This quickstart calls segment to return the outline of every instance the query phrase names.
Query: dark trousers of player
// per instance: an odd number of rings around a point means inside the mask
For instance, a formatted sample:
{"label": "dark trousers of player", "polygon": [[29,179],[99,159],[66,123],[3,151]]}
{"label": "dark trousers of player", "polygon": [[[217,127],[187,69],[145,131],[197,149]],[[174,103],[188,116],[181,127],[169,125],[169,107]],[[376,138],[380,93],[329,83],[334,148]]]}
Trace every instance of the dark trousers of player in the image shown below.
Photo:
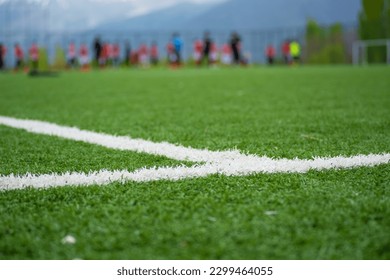
{"label": "dark trousers of player", "polygon": [[32,67],[32,71],[38,71],[38,60],[33,60],[31,61]]}
{"label": "dark trousers of player", "polygon": [[181,65],[181,56],[180,51],[176,50],[175,51],[176,59],[176,63],[177,65]]}
{"label": "dark trousers of player", "polygon": [[267,59],[269,65],[273,65],[274,63],[274,57],[270,56],[268,56]]}
{"label": "dark trousers of player", "polygon": [[240,64],[241,61],[240,54],[236,46],[234,46],[232,47],[233,55],[234,63],[236,64]]}
{"label": "dark trousers of player", "polygon": [[95,52],[95,59],[96,65],[99,65],[100,64],[99,61],[101,53],[101,51],[97,50]]}
{"label": "dark trousers of player", "polygon": [[15,65],[15,70],[19,70],[22,66],[22,59],[17,59]]}
{"label": "dark trousers of player", "polygon": [[0,70],[3,70],[4,66],[4,61],[2,56],[0,56]]}
{"label": "dark trousers of player", "polygon": [[290,56],[287,54],[284,55],[284,60],[285,64],[289,64],[290,62]]}
{"label": "dark trousers of player", "polygon": [[150,63],[155,66],[158,65],[159,59],[158,61],[158,57],[151,57],[150,59]]}
{"label": "dark trousers of player", "polygon": [[206,58],[207,62],[207,65],[210,65],[211,63],[209,50],[206,49],[206,51],[205,49],[202,55],[202,57],[200,61],[201,61],[201,64],[203,64],[203,62]]}
{"label": "dark trousers of player", "polygon": [[71,58],[70,60],[69,58],[68,65],[68,66],[74,68],[72,67],[76,67],[76,59],[75,58]]}

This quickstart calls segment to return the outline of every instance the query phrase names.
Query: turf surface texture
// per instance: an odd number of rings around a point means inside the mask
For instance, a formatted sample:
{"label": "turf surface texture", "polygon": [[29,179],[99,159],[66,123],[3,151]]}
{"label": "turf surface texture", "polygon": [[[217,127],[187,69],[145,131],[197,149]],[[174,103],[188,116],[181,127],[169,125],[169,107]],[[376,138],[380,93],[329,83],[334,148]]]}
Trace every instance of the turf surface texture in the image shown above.
{"label": "turf surface texture", "polygon": [[[130,183],[87,187],[66,187],[43,190],[0,191],[0,259],[390,259],[390,163],[375,167],[366,167],[347,170],[311,171],[306,174],[261,174],[243,177],[212,176],[175,182]],[[0,115],[26,119],[36,119],[98,132],[173,143],[212,150],[238,149],[243,152],[279,158],[305,158],[390,152],[390,69],[386,67],[340,67],[250,68],[241,69],[121,70],[93,71],[89,73],[67,72],[55,77],[29,77],[17,74],[0,73]],[[131,171],[142,167],[192,165],[163,157],[113,150],[89,144],[29,133],[0,125],[0,175],[54,172],[127,169]],[[75,237],[76,244],[65,244],[61,241],[68,235]]]}

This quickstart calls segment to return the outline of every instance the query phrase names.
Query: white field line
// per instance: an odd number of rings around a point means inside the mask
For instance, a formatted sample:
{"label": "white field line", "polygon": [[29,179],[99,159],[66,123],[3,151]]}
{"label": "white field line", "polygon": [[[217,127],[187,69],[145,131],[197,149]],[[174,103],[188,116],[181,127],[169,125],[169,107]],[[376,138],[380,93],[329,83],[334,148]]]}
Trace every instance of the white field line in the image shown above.
{"label": "white field line", "polygon": [[126,170],[116,171],[103,170],[89,173],[68,172],[61,174],[50,174],[38,175],[28,174],[20,176],[16,175],[0,176],[0,190],[24,189],[28,187],[39,188],[45,188],[65,186],[78,186],[105,185],[116,182],[121,183],[125,183],[130,181],[137,182],[147,182],[163,180],[175,181],[192,178],[199,178],[217,174],[229,176],[245,176],[263,173],[305,173],[311,170],[315,170],[319,171],[333,169],[350,168],[366,166],[373,166],[390,162],[390,154],[382,155],[362,155],[350,157],[318,158],[310,160],[302,160],[298,159],[292,160],[283,159],[277,160],[266,158],[259,159],[255,161],[251,161],[233,160],[222,163],[209,163],[187,167],[186,166],[154,168],[148,169],[145,168],[130,172]]}
{"label": "white field line", "polygon": [[239,151],[232,151],[216,152],[185,147],[168,143],[167,142],[157,143],[141,139],[134,139],[124,136],[115,136],[102,133],[93,132],[79,129],[75,127],[68,127],[41,121],[31,120],[22,120],[9,117],[0,116],[0,124],[14,128],[23,129],[29,132],[60,137],[62,138],[94,144],[118,150],[125,150],[137,152],[142,152],[154,155],[165,156],[169,158],[182,161],[203,162],[220,162],[226,160],[230,160],[242,156]]}
{"label": "white field line", "polygon": [[173,181],[191,178],[197,178],[217,174],[232,176],[243,176],[261,173],[304,173],[310,170],[322,170],[371,166],[390,163],[390,154],[371,155],[360,155],[349,157],[343,157],[304,159],[275,159],[242,154],[238,151],[216,152],[183,147],[167,143],[155,143],[148,141],[121,136],[114,136],[93,132],[85,131],[75,128],[66,127],[39,121],[21,120],[0,116],[0,124],[22,129],[35,133],[58,136],[63,138],[95,144],[114,149],[135,151],[158,155],[163,155],[173,159],[194,161],[202,164],[189,167],[182,166],[178,167],[145,168],[130,172],[125,170],[121,171],[112,171],[104,170],[87,173],[67,172],[63,174],[52,174],[36,175],[32,174],[0,176],[0,190],[19,189],[28,187],[41,188],[76,185],[80,186],[97,185],[105,185],[115,182],[123,183],[128,181],[143,182],[162,180],[169,180]]}

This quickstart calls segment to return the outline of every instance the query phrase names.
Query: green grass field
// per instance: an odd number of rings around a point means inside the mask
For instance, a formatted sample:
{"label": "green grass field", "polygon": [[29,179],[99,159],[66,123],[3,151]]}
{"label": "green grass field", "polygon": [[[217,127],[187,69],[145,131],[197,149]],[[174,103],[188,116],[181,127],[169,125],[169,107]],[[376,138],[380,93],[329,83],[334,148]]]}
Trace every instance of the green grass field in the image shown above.
{"label": "green grass field", "polygon": [[[390,163],[374,167],[364,167],[346,170],[312,171],[306,174],[260,174],[244,177],[230,177],[219,175],[173,182],[132,183],[85,187],[64,187],[41,190],[30,189],[0,192],[0,259],[390,259]],[[165,141],[186,146],[216,150],[238,149],[246,153],[281,158],[311,158],[317,156],[351,155],[390,152],[390,68],[378,66],[368,67],[334,67],[258,68],[237,69],[211,69],[100,71],[87,73],[67,72],[55,78],[35,78],[8,73],[0,73],[0,115],[26,119],[41,120],[88,130],[151,140],[157,142]],[[159,156],[115,150],[60,138],[34,134],[0,125],[0,175],[33,173],[44,174],[53,172],[127,169],[131,171],[144,167],[161,166],[176,166],[184,163]],[[60,242],[67,235],[73,235],[77,241],[74,245]]]}

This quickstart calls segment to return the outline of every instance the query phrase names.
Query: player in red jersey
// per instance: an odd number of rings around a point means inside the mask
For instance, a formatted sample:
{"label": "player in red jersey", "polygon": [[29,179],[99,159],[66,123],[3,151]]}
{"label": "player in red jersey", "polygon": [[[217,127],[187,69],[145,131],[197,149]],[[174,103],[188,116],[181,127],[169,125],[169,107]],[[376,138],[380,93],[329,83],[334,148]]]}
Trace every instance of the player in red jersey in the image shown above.
{"label": "player in red jersey", "polygon": [[221,50],[222,54],[222,64],[226,65],[230,65],[232,62],[232,51],[230,45],[226,43],[226,44],[223,45]]}
{"label": "player in red jersey", "polygon": [[175,53],[175,49],[173,44],[172,42],[168,42],[167,46],[166,46],[168,62],[171,65],[169,66],[174,66],[176,62],[177,58]]}
{"label": "player in red jersey", "polygon": [[109,45],[108,43],[104,43],[102,49],[99,59],[99,65],[101,68],[105,67],[109,57]]}
{"label": "player in red jersey", "polygon": [[84,43],[80,45],[79,54],[79,61],[82,68],[82,70],[87,70],[89,67],[89,56],[88,47]]}
{"label": "player in red jersey", "polygon": [[29,50],[29,55],[32,67],[32,71],[35,72],[38,70],[39,52],[38,45],[37,47],[36,43],[33,43]]}
{"label": "player in red jersey", "polygon": [[74,68],[76,65],[76,47],[74,43],[75,42],[71,42],[68,47],[68,66],[72,68]]}
{"label": "player in red jersey", "polygon": [[218,50],[217,46],[213,41],[210,46],[210,50],[209,59],[210,65],[215,65],[217,63],[218,57]]}
{"label": "player in red jersey", "polygon": [[283,42],[282,47],[282,52],[285,64],[289,64],[291,63],[290,46],[290,42],[289,40],[285,40],[287,41]]}
{"label": "player in red jersey", "polygon": [[147,67],[149,62],[148,57],[148,49],[147,45],[143,43],[144,44],[141,44],[138,51],[139,57],[139,61],[142,67]]}
{"label": "player in red jersey", "polygon": [[106,61],[107,65],[108,63],[112,63],[113,59],[113,45],[109,43],[107,43],[106,46]]}
{"label": "player in red jersey", "polygon": [[137,50],[133,50],[135,51],[131,51],[130,58],[130,64],[136,66],[138,66],[139,62],[139,55]]}
{"label": "player in red jersey", "polygon": [[112,50],[112,59],[113,65],[114,67],[118,67],[119,66],[120,54],[120,48],[119,43],[115,43],[114,45],[113,43]]}
{"label": "player in red jersey", "polygon": [[15,71],[18,71],[23,65],[24,54],[22,49],[18,43],[17,42],[14,46],[14,53],[16,62],[15,63]]}
{"label": "player in red jersey", "polygon": [[159,60],[159,56],[157,43],[156,42],[152,42],[152,44],[150,50],[150,61],[152,65],[156,66],[158,64]]}
{"label": "player in red jersey", "polygon": [[201,40],[197,39],[198,40],[195,40],[193,48],[193,57],[196,64],[197,65],[199,66],[201,64],[202,58],[203,46],[203,42]]}
{"label": "player in red jersey", "polygon": [[272,46],[274,45],[268,45],[266,49],[266,52],[265,52],[267,59],[267,61],[269,65],[273,65],[276,53],[276,51],[274,47]]}

